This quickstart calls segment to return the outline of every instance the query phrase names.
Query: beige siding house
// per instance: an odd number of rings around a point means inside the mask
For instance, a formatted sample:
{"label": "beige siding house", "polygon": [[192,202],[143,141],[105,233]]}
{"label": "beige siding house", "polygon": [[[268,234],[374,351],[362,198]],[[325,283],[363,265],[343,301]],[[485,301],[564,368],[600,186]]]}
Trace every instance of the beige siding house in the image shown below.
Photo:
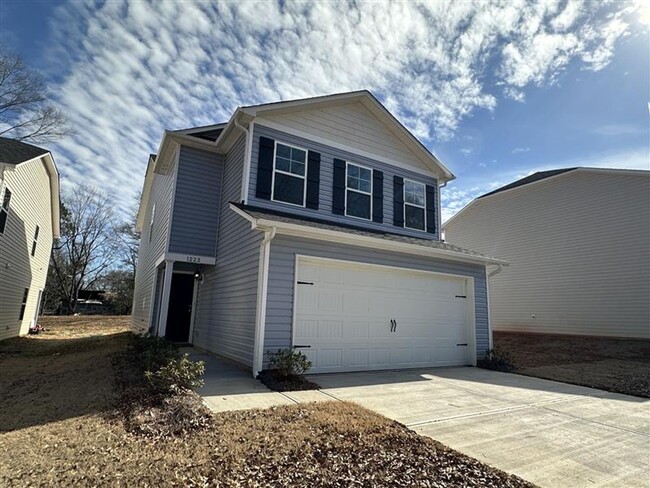
{"label": "beige siding house", "polygon": [[37,319],[47,275],[53,239],[59,236],[59,183],[58,174],[51,154],[48,150],[6,138],[0,138],[0,340],[26,334]]}
{"label": "beige siding house", "polygon": [[650,171],[578,168],[537,173],[476,199],[443,225],[447,242],[491,255],[496,255],[510,262],[510,266],[489,280],[492,325],[494,330],[637,338],[650,338]]}

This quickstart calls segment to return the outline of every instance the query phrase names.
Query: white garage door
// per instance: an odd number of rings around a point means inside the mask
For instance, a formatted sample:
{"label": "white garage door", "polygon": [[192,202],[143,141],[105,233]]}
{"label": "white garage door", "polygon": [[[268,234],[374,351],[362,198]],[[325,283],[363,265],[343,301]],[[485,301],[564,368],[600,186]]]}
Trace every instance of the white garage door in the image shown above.
{"label": "white garage door", "polygon": [[313,364],[311,371],[315,373],[460,365],[471,364],[474,351],[474,342],[468,328],[472,324],[473,304],[468,292],[468,279],[410,270],[311,258],[299,258],[296,288],[296,306],[293,345],[309,357]]}

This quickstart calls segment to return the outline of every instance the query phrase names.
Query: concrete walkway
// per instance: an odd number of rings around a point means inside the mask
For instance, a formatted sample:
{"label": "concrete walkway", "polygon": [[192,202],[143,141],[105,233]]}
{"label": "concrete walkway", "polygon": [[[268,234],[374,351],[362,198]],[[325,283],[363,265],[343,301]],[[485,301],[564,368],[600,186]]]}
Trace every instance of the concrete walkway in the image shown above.
{"label": "concrete walkway", "polygon": [[200,392],[209,408],[217,412],[325,400],[351,401],[398,421],[419,433],[433,438],[459,451],[542,486],[583,487],[650,487],[650,401],[551,381],[472,368],[459,368],[320,375],[310,378],[321,385],[322,391],[278,393],[270,391],[246,371],[212,356],[192,354],[195,358],[206,361],[206,385]]}

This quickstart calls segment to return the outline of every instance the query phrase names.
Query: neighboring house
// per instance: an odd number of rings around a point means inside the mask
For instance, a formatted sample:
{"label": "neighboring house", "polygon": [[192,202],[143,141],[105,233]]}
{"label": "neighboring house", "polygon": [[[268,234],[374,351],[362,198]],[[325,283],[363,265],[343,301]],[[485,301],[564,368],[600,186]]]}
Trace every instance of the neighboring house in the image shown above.
{"label": "neighboring house", "polygon": [[0,137],[0,339],[26,334],[31,326],[36,323],[40,307],[51,254],[53,238],[59,237],[59,178],[51,153],[45,149],[14,140]]}
{"label": "neighboring house", "polygon": [[506,263],[440,242],[440,188],[454,176],[367,91],[238,108],[226,124],[164,133],[158,154],[149,157],[137,224],[141,237],[133,307],[133,326],[228,357],[258,372],[265,366],[269,351],[292,347],[304,352],[313,362],[312,372],[326,372],[472,364],[485,353],[491,342],[486,287],[487,266],[496,268]]}
{"label": "neighboring house", "polygon": [[580,168],[569,168],[537,173],[478,198],[443,225],[446,241],[461,246],[468,246],[481,252],[497,255],[511,262],[507,270],[489,281],[493,330],[639,338],[650,339],[650,171]]}

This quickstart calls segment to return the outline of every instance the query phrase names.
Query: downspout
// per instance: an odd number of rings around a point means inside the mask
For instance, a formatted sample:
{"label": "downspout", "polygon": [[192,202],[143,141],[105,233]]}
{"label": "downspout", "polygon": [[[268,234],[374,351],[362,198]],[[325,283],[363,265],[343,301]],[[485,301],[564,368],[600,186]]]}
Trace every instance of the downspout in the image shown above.
{"label": "downspout", "polygon": [[263,366],[264,342],[267,297],[268,285],[268,277],[270,250],[271,241],[276,236],[277,227],[273,227],[269,230],[265,231],[265,236],[260,245],[258,276],[258,289],[256,319],[254,340],[253,363],[252,367],[253,377],[256,378]]}

